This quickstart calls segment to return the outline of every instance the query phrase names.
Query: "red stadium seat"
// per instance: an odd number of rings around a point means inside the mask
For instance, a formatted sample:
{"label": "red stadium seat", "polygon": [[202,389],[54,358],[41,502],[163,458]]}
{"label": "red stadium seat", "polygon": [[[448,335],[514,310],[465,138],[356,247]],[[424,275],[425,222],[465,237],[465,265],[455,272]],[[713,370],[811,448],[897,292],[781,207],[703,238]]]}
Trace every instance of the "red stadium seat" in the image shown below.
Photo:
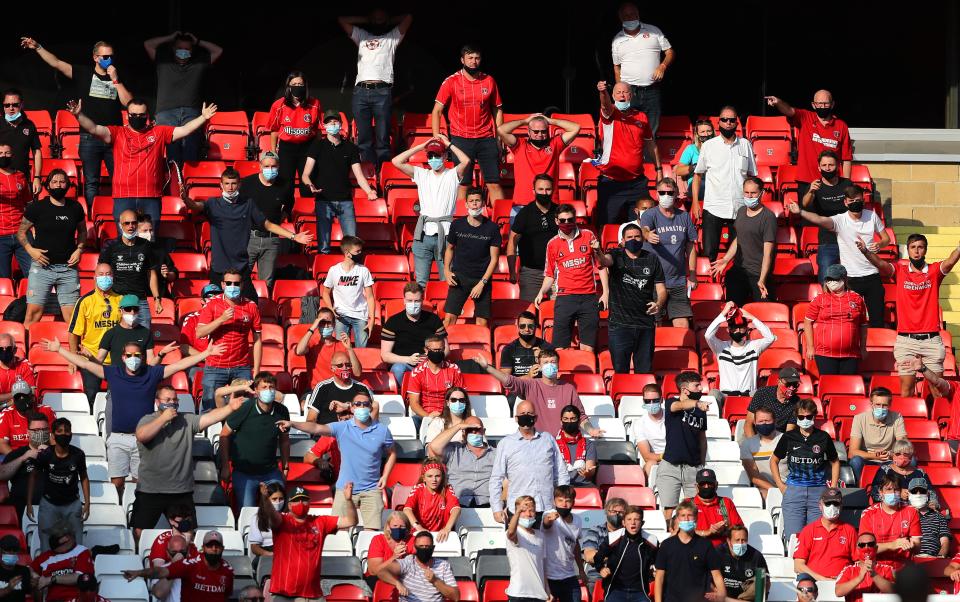
{"label": "red stadium seat", "polygon": [[940,432],[937,423],[931,420],[905,419],[905,424],[907,436],[911,441],[924,440],[940,440]]}
{"label": "red stadium seat", "polygon": [[665,326],[656,328],[655,335],[655,349],[696,349],[696,337],[694,331],[690,329]]}
{"label": "red stadium seat", "polygon": [[769,302],[755,302],[745,304],[743,309],[763,322],[770,328],[790,328],[790,311],[787,305],[781,303]]}
{"label": "red stadium seat", "polygon": [[797,282],[809,282],[814,280],[814,270],[813,265],[807,258],[777,258],[774,267],[774,277],[779,282],[784,282],[788,281]]}
{"label": "red stadium seat", "polygon": [[324,596],[325,600],[332,602],[367,602],[367,598],[363,590],[358,586],[344,583],[340,583],[332,586],[330,593]]}
{"label": "red stadium seat", "polygon": [[486,374],[462,374],[463,382],[463,386],[470,394],[489,395],[498,395],[502,393],[501,385],[493,376]]}
{"label": "red stadium seat", "polygon": [[575,349],[558,349],[559,359],[559,368],[561,373],[572,373],[577,372],[596,373],[596,355],[592,352]]}
{"label": "red stadium seat", "polygon": [[616,485],[611,487],[607,491],[607,498],[616,497],[624,499],[628,505],[638,506],[646,510],[652,510],[656,509],[656,502],[653,490],[647,487]]}
{"label": "red stadium seat", "polygon": [[829,398],[829,404],[827,410],[827,417],[836,423],[842,418],[851,418],[863,412],[870,410],[871,407],[869,398],[863,396],[847,395],[837,395]]}
{"label": "red stadium seat", "polygon": [[249,120],[245,112],[241,111],[227,111],[216,113],[207,124],[206,130],[207,142],[207,159],[214,160],[235,161],[248,159],[248,149],[250,145]]}
{"label": "red stadium seat", "polygon": [[[405,257],[401,255],[367,255],[364,259],[364,264],[371,272],[376,281],[387,280],[392,280],[401,281],[405,284],[409,280],[411,275],[409,271],[408,263]],[[499,300],[499,297],[494,296],[493,298]]]}
{"label": "red stadium seat", "polygon": [[460,602],[480,602],[480,596],[477,588],[477,584],[472,581],[461,580],[457,580],[457,585],[460,595]]}
{"label": "red stadium seat", "polygon": [[699,359],[695,351],[688,349],[655,349],[653,359],[653,369],[655,374],[670,374],[686,370],[690,370],[699,371]]}
{"label": "red stadium seat", "polygon": [[603,507],[602,497],[599,489],[592,487],[575,487],[576,496],[574,504],[576,508],[591,509],[599,509]]}
{"label": "red stadium seat", "polygon": [[483,590],[482,602],[507,602],[508,597],[505,591],[509,584],[509,580],[497,579],[487,579],[485,582],[480,584]]}
{"label": "red stadium seat", "polygon": [[953,464],[952,454],[949,445],[946,441],[929,441],[919,441],[914,444],[916,461],[922,466],[935,465],[945,465],[949,466]]}
{"label": "red stadium seat", "polygon": [[950,487],[960,487],[960,469],[953,466],[927,466],[924,469],[930,478],[930,482],[939,488]]}
{"label": "red stadium seat", "polygon": [[31,325],[28,330],[30,347],[40,345],[44,339],[50,340],[57,339],[64,344],[67,342],[68,336],[67,324],[63,322],[49,322],[41,321]]}
{"label": "red stadium seat", "polygon": [[795,231],[790,227],[779,227],[776,233],[776,251],[778,255],[775,261],[780,261],[784,255],[788,255],[792,257],[796,257],[798,253],[798,243]]}
{"label": "red stadium seat", "polygon": [[610,395],[616,400],[625,395],[640,396],[644,387],[648,384],[656,384],[656,377],[652,374],[628,374],[618,373],[613,375],[609,387]]}
{"label": "red stadium seat", "polygon": [[606,389],[602,376],[594,373],[579,372],[575,372],[566,376],[564,380],[572,382],[580,395],[606,395]]}
{"label": "red stadium seat", "polygon": [[929,416],[925,400],[919,397],[905,397],[894,395],[891,403],[890,410],[899,413],[905,418],[913,418],[928,419]]}
{"label": "red stadium seat", "polygon": [[646,477],[642,466],[636,464],[620,465],[602,464],[598,466],[596,479],[599,489],[603,493],[605,498],[608,498],[607,492],[613,486],[646,486]]}
{"label": "red stadium seat", "polygon": [[791,144],[790,140],[784,140],[763,138],[753,140],[752,144],[757,165],[763,165],[772,167],[776,167],[790,162]]}
{"label": "red stadium seat", "polygon": [[76,392],[83,391],[83,385],[82,376],[79,370],[72,374],[67,371],[53,370],[44,370],[37,373],[36,383],[37,397],[42,400],[44,394],[48,392]]}
{"label": "red stadium seat", "polygon": [[488,352],[490,351],[490,332],[488,328],[484,326],[465,324],[454,324],[447,328],[448,339],[448,343],[451,349],[464,349],[468,348],[477,349],[482,349]]}
{"label": "red stadium seat", "polygon": [[338,253],[333,254],[318,254],[314,256],[312,265],[308,270],[312,271],[313,276],[318,282],[322,284],[330,268],[344,260],[343,256]]}
{"label": "red stadium seat", "polygon": [[398,483],[412,487],[418,483],[420,478],[420,464],[406,463],[401,462],[395,464],[393,468],[387,477],[386,487],[392,487]]}
{"label": "red stadium seat", "polygon": [[368,386],[375,394],[397,394],[400,390],[393,374],[388,371],[375,371],[373,372],[363,372],[360,380]]}
{"label": "red stadium seat", "polygon": [[746,417],[748,407],[752,398],[745,396],[727,396],[724,401],[723,410],[723,418],[729,421],[733,424],[738,420]]}
{"label": "red stadium seat", "polygon": [[758,363],[758,371],[761,378],[769,374],[776,374],[783,366],[792,365],[800,369],[803,364],[803,359],[798,351],[793,349],[775,348],[771,347],[760,355]]}
{"label": "red stadium seat", "polygon": [[175,252],[170,253],[171,259],[178,270],[181,278],[196,279],[206,279],[209,273],[209,268],[205,254],[193,252]]}
{"label": "red stadium seat", "polygon": [[225,162],[211,160],[209,161],[185,162],[183,166],[182,172],[185,183],[189,188],[195,185],[212,185],[219,186],[220,177],[227,166]]}
{"label": "red stadium seat", "polygon": [[49,113],[45,110],[24,110],[23,112],[27,118],[34,123],[41,145],[41,157],[46,158],[52,158],[51,144],[54,138],[53,131],[54,131],[53,122]]}
{"label": "red stadium seat", "polygon": [[896,331],[892,329],[882,328],[868,328],[866,346],[868,350],[887,351],[892,352],[897,335]]}
{"label": "red stadium seat", "polygon": [[817,390],[817,396],[824,399],[837,395],[847,395],[866,396],[863,380],[859,375],[824,375],[820,377]]}
{"label": "red stadium seat", "polygon": [[182,221],[167,221],[164,216],[157,231],[157,237],[159,240],[166,239],[174,240],[175,248],[186,251],[196,252],[199,248],[197,238],[196,227],[192,222]]}

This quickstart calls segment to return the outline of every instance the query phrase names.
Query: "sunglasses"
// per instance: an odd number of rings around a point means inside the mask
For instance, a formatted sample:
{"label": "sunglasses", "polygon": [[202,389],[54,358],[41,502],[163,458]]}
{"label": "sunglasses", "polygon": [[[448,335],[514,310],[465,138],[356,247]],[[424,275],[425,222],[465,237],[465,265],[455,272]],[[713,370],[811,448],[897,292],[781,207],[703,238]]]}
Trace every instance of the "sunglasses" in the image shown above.
{"label": "sunglasses", "polygon": [[535,330],[536,327],[535,324],[530,323],[532,324],[519,324],[518,326],[518,330]]}
{"label": "sunglasses", "polygon": [[670,190],[657,190],[658,195],[672,195],[674,191]]}
{"label": "sunglasses", "polygon": [[452,396],[448,398],[450,402],[457,402],[455,401],[465,402],[467,398],[460,396]]}
{"label": "sunglasses", "polygon": [[557,218],[558,223],[565,224],[570,224],[575,223],[576,219],[577,218],[574,217],[570,218]]}
{"label": "sunglasses", "polygon": [[737,120],[737,118],[725,118],[721,117],[717,120],[720,122],[727,123],[735,123]]}
{"label": "sunglasses", "polygon": [[[242,283],[242,281],[223,281],[224,286],[240,286]],[[332,324],[332,322],[328,322],[328,324]]]}
{"label": "sunglasses", "polygon": [[464,432],[468,434],[481,434],[483,433],[483,429],[478,427],[473,427],[475,428],[471,428],[463,429]]}
{"label": "sunglasses", "polygon": [[824,506],[835,507],[839,507],[842,505],[838,502],[832,501],[828,502],[823,502]]}
{"label": "sunglasses", "polygon": [[19,103],[3,103],[3,107],[6,108],[18,108],[22,105]]}
{"label": "sunglasses", "polygon": [[798,420],[803,420],[814,419],[816,415],[798,414],[797,417]]}
{"label": "sunglasses", "polygon": [[527,131],[531,134],[547,135],[548,131],[549,130],[531,130],[533,129]]}
{"label": "sunglasses", "polygon": [[912,457],[912,453],[902,452],[896,452],[892,455],[902,457]]}
{"label": "sunglasses", "polygon": [[798,591],[805,594],[816,594],[817,592],[818,591],[816,587],[799,587]]}
{"label": "sunglasses", "polygon": [[0,352],[5,352],[13,350],[17,349],[16,348],[15,346],[7,346],[3,347],[0,347]]}
{"label": "sunglasses", "polygon": [[783,386],[786,388],[799,388],[801,382],[797,381],[785,381]]}
{"label": "sunglasses", "polygon": [[135,225],[133,226],[137,225],[138,222],[135,220],[131,221],[122,221],[121,224],[122,226]]}
{"label": "sunglasses", "polygon": [[142,357],[142,354],[138,352],[134,353],[124,353],[123,356],[124,358],[135,357]]}
{"label": "sunglasses", "polygon": [[371,408],[372,406],[372,402],[366,401],[368,402],[353,402],[352,405],[354,407],[360,407]]}
{"label": "sunglasses", "polygon": [[869,542],[857,542],[857,547],[862,549],[863,548],[873,548],[877,547],[877,542],[875,541],[871,541]]}
{"label": "sunglasses", "polygon": [[351,365],[350,363],[346,362],[342,362],[340,363],[335,363],[331,364],[332,367],[341,368],[350,367]]}
{"label": "sunglasses", "polygon": [[126,308],[121,308],[122,311],[126,313],[138,313],[139,311],[139,307],[124,307]]}

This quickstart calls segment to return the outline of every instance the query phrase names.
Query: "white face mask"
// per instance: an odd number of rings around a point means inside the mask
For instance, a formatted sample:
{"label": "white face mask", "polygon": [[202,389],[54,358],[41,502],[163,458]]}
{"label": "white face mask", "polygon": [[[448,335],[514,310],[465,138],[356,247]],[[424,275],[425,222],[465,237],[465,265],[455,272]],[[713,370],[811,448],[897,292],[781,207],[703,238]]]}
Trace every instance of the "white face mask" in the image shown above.
{"label": "white face mask", "polygon": [[910,505],[916,509],[920,509],[928,505],[929,500],[929,496],[926,494],[909,494],[909,501]]}
{"label": "white face mask", "polygon": [[483,214],[483,210],[482,208],[479,208],[475,209],[468,209],[468,212],[469,216],[477,218]]}
{"label": "white face mask", "polygon": [[671,209],[674,205],[674,195],[660,195],[658,198],[659,205],[665,209]]}
{"label": "white face mask", "polygon": [[141,232],[137,234],[141,238],[147,241],[152,242],[153,240],[153,233],[151,232]]}
{"label": "white face mask", "polygon": [[842,290],[845,285],[843,281],[837,280],[830,280],[825,282],[826,288],[831,292],[838,292]]}
{"label": "white face mask", "polygon": [[840,514],[841,510],[839,506],[835,506],[823,505],[822,510],[823,516],[829,520],[836,519]]}
{"label": "white face mask", "polygon": [[125,312],[122,314],[122,318],[125,324],[129,326],[132,326],[136,320],[138,314]]}
{"label": "white face mask", "polygon": [[276,511],[278,512],[282,511],[282,510],[284,506],[284,500],[278,500],[276,501],[271,501],[271,503]]}

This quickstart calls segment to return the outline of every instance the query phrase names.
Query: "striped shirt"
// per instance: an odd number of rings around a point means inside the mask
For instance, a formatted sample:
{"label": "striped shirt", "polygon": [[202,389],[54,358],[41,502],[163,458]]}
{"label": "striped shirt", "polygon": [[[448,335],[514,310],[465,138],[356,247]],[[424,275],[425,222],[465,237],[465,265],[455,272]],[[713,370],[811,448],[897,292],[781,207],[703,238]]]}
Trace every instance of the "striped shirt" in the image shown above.
{"label": "striped shirt", "polygon": [[716,335],[719,326],[726,321],[726,315],[721,312],[709,326],[705,334],[706,341],[716,356],[719,364],[719,390],[726,392],[739,392],[752,395],[756,391],[757,385],[757,370],[759,357],[776,339],[768,327],[757,319],[752,320],[753,325],[760,333],[762,338],[758,340],[751,340],[742,346],[734,346],[730,340],[721,340]]}
{"label": "striped shirt", "polygon": [[930,509],[918,512],[920,520],[922,534],[919,555],[939,556],[941,545],[940,539],[944,537],[951,538],[951,532],[949,526],[949,519],[940,512]]}
{"label": "striped shirt", "polygon": [[479,73],[474,79],[468,80],[461,69],[446,78],[438,91],[435,102],[448,108],[449,135],[472,139],[495,137],[494,111],[501,106],[502,102],[496,82],[489,74]]}
{"label": "striped shirt", "polygon": [[854,291],[847,290],[839,294],[827,293],[818,295],[810,302],[805,318],[814,322],[814,335],[815,355],[838,358],[860,358],[861,328],[867,324],[867,313],[864,298]]}
{"label": "striped shirt", "polygon": [[[400,568],[400,581],[408,590],[408,596],[399,596],[399,602],[441,602],[445,600],[436,587],[427,581],[424,576],[423,569],[414,555],[408,555],[397,561]],[[438,578],[450,587],[456,588],[457,584],[451,568],[448,562],[441,559],[433,558],[430,562],[430,568]]]}
{"label": "striped shirt", "polygon": [[[76,545],[71,550],[61,553],[50,551],[44,552],[37,556],[30,565],[32,571],[42,577],[53,577],[58,575],[87,574],[94,575],[94,564],[90,551],[82,545]],[[79,591],[76,585],[51,584],[48,588],[45,599],[50,602],[69,600],[78,597]]]}
{"label": "striped shirt", "polygon": [[[90,356],[97,357],[101,340],[106,331],[119,323],[120,317],[119,302],[122,296],[112,291],[105,292],[95,289],[81,296],[72,316],[69,328],[69,332],[80,337],[80,345],[89,352]],[[111,365],[109,353],[102,364]]]}
{"label": "striped shirt", "polygon": [[323,594],[321,586],[321,568],[323,548],[325,537],[338,532],[338,516],[309,516],[302,522],[294,518],[292,514],[283,512],[280,524],[273,530],[274,556],[270,590],[272,594],[295,598],[321,598]]}
{"label": "striped shirt", "polygon": [[161,197],[164,184],[168,174],[165,158],[165,146],[173,141],[174,126],[155,125],[142,133],[125,126],[106,126],[111,135],[115,168],[112,183],[112,196],[116,198]]}

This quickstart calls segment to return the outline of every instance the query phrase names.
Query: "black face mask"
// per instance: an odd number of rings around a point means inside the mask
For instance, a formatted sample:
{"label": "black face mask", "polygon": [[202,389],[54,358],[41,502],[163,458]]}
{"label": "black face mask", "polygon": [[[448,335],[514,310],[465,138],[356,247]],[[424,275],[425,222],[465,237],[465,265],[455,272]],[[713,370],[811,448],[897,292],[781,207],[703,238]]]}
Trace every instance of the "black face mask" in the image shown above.
{"label": "black face mask", "polygon": [[533,427],[536,421],[536,415],[518,415],[517,420],[518,426],[525,428],[529,428]]}
{"label": "black face mask", "polygon": [[4,157],[0,157],[0,168],[4,169],[9,168],[12,162],[12,157],[8,156],[2,156]]}
{"label": "black face mask", "polygon": [[698,494],[701,499],[709,500],[715,498],[717,494],[715,488],[711,487],[707,488],[698,488]]}
{"label": "black face mask", "polygon": [[57,445],[61,447],[67,447],[70,443],[72,439],[72,434],[55,434],[54,439]]}
{"label": "black face mask", "polygon": [[700,136],[698,137],[701,144],[709,140],[714,137],[713,135],[709,135],[707,136]]}
{"label": "black face mask", "polygon": [[480,67],[468,67],[464,64],[463,69],[466,73],[472,77],[472,76],[476,76],[480,71]]}
{"label": "black face mask", "polygon": [[755,424],[755,429],[759,435],[766,437],[771,435],[776,429],[776,423],[765,423],[763,424]]}
{"label": "black face mask", "polygon": [[615,513],[611,513],[606,515],[607,523],[615,529],[621,528],[623,520],[623,516]]}
{"label": "black face mask", "polygon": [[580,430],[579,424],[575,423],[567,422],[562,422],[562,429],[567,435],[572,436],[576,435]]}
{"label": "black face mask", "polygon": [[700,400],[703,394],[701,391],[695,392],[689,391],[687,394],[688,399],[694,400],[696,401]]}
{"label": "black face mask", "polygon": [[852,212],[857,213],[863,211],[864,207],[864,201],[860,200],[851,202],[847,205],[847,209]]}
{"label": "black face mask", "polygon": [[15,348],[6,349],[0,350],[0,362],[8,364],[14,359],[15,355]]}
{"label": "black face mask", "polygon": [[146,129],[147,125],[147,115],[129,115],[128,118],[128,122],[131,128],[137,131],[142,131]]}
{"label": "black face mask", "polygon": [[549,138],[540,139],[536,140],[531,138],[527,138],[529,143],[536,148],[541,149],[546,147],[550,142]]}
{"label": "black face mask", "polygon": [[435,364],[439,364],[443,362],[445,358],[445,353],[441,350],[428,350],[427,355],[428,360]]}
{"label": "black face mask", "polygon": [[557,513],[558,513],[561,518],[566,518],[571,515],[572,511],[572,508],[556,508]]}
{"label": "black face mask", "polygon": [[180,533],[185,533],[193,531],[195,529],[195,525],[192,518],[185,518],[180,520],[178,524],[177,529]]}
{"label": "black face mask", "polygon": [[722,136],[727,139],[733,139],[736,135],[736,127],[732,128],[725,128],[721,127],[719,130]]}
{"label": "black face mask", "polygon": [[837,172],[836,170],[827,172],[829,171],[820,170],[820,174],[822,178],[826,180],[830,180],[837,176]]}
{"label": "black face mask", "polygon": [[642,249],[644,244],[642,240],[638,239],[632,239],[624,242],[624,248],[634,254],[638,254]]}
{"label": "black face mask", "polygon": [[416,557],[421,563],[426,564],[430,562],[432,558],[434,552],[435,546],[430,546],[424,547],[417,547],[415,553]]}
{"label": "black face mask", "polygon": [[31,396],[23,395],[19,395],[14,398],[14,405],[17,410],[22,414],[24,414],[33,408],[33,400]]}
{"label": "black face mask", "polygon": [[832,107],[818,107],[814,109],[814,110],[818,117],[822,119],[827,119],[831,117],[832,113]]}
{"label": "black face mask", "polygon": [[741,342],[746,338],[747,334],[742,331],[734,331],[730,332],[730,336],[731,340],[737,343]]}
{"label": "black face mask", "polygon": [[[926,265],[925,258],[921,258],[919,259],[910,259],[910,262],[915,269],[920,270]],[[6,363],[7,361],[0,355],[0,360],[2,360]]]}
{"label": "black face mask", "polygon": [[209,565],[213,566],[217,566],[220,564],[222,557],[222,553],[216,553],[204,552],[205,559]]}
{"label": "black face mask", "polygon": [[535,199],[538,204],[544,207],[548,207],[552,201],[552,195],[537,193],[535,195]]}
{"label": "black face mask", "polygon": [[306,90],[306,86],[302,85],[294,85],[288,87],[291,95],[296,98],[303,99],[305,98]]}
{"label": "black face mask", "polygon": [[534,332],[527,332],[523,333],[519,333],[519,337],[523,342],[528,343],[532,342],[535,338]]}
{"label": "black face mask", "polygon": [[48,188],[48,192],[50,197],[58,201],[62,201],[66,196],[68,189],[66,188]]}

